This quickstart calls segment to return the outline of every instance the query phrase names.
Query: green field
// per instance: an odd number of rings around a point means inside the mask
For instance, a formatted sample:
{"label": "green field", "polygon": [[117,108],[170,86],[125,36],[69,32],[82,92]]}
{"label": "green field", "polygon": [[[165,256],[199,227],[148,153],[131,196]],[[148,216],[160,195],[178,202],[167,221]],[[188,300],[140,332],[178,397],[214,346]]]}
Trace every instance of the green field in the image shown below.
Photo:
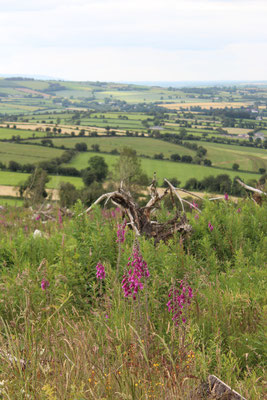
{"label": "green field", "polygon": [[55,149],[41,146],[27,145],[14,143],[4,142],[0,142],[0,161],[7,165],[11,160],[22,164],[31,163],[36,163],[49,160],[53,158],[59,157],[63,154],[63,150]]}
{"label": "green field", "polygon": [[44,136],[44,132],[40,132],[29,130],[18,129],[8,128],[4,128],[0,127],[0,140],[5,139],[12,139],[13,136],[17,137],[18,135],[22,139],[33,137],[33,135],[36,137],[40,137]]}
{"label": "green field", "polygon": [[240,165],[240,169],[243,170],[258,172],[259,168],[265,168],[267,171],[267,151],[264,149],[260,149],[251,147],[244,147],[240,146],[219,144],[206,142],[199,142],[199,141],[195,144],[201,145],[208,150],[205,157],[211,160],[213,165],[223,168],[231,168],[234,162]]}
{"label": "green field", "polygon": [[[28,178],[30,174],[24,173],[14,172],[4,171],[0,171],[0,185],[11,186],[17,186],[23,183]],[[47,188],[56,189],[58,188],[61,182],[67,182],[71,183],[77,187],[77,188],[81,188],[83,185],[82,179],[78,177],[53,176],[49,176],[50,180],[47,184]]]}
{"label": "green field", "polygon": [[[156,172],[159,183],[161,184],[164,178],[177,178],[183,186],[189,178],[202,179],[207,176],[212,175],[216,176],[222,174],[228,174],[232,179],[237,175],[246,181],[256,179],[261,175],[250,173],[236,172],[231,170],[227,171],[217,168],[201,166],[192,164],[178,163],[168,161],[154,160],[142,158],[141,161],[142,167],[152,181],[153,173]],[[87,167],[89,158],[100,153],[81,153],[74,158],[68,165],[79,169],[83,169]],[[110,170],[112,169],[118,158],[119,157],[107,154],[100,154],[104,158],[108,165]]]}
{"label": "green field", "polygon": [[[196,152],[181,146],[155,139],[130,137],[92,138],[86,137],[82,138],[53,139],[54,145],[59,146],[63,145],[67,148],[71,148],[75,147],[75,143],[85,142],[90,150],[92,144],[98,144],[100,147],[100,151],[109,152],[115,149],[120,150],[123,146],[127,146],[136,150],[138,155],[142,154],[152,157],[156,154],[163,153],[165,158],[170,158],[171,154],[177,153],[180,155],[188,155],[195,156]],[[267,153],[265,149],[254,148],[220,144],[199,141],[195,143],[199,146],[202,146],[208,150],[205,157],[211,160],[213,165],[222,168],[231,169],[234,163],[238,163],[240,166],[240,170],[258,172],[259,168],[265,168],[267,171]]]}
{"label": "green field", "polygon": [[24,201],[23,200],[18,198],[4,197],[0,197],[0,205],[3,206],[12,206],[19,207],[23,206]]}
{"label": "green field", "polygon": [[[163,153],[166,158],[169,158],[171,154],[177,153],[182,156],[183,155],[189,155],[194,156],[195,152],[182,146],[177,145],[166,142],[160,140],[148,138],[134,137],[99,137],[95,138],[81,137],[75,137],[71,138],[57,139],[52,139],[55,146],[59,147],[63,145],[67,148],[74,148],[76,143],[80,143],[82,142],[86,143],[89,150],[93,144],[98,144],[100,147],[100,151],[110,152],[115,149],[119,150],[126,146],[133,148],[139,156],[141,154],[153,157],[155,153],[156,154]],[[40,142],[40,140],[36,140],[33,142]]]}

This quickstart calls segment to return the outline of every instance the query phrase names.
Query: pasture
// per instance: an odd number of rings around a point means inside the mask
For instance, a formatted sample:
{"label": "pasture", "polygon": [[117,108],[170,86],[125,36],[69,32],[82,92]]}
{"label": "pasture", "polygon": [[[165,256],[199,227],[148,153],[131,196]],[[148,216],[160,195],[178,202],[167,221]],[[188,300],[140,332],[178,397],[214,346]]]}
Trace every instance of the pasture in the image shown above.
{"label": "pasture", "polygon": [[265,149],[256,148],[252,147],[245,147],[234,145],[228,146],[230,145],[219,144],[207,142],[196,142],[199,146],[200,144],[208,150],[205,157],[211,160],[213,165],[218,167],[225,168],[231,168],[234,162],[240,165],[240,169],[248,171],[258,172],[259,168],[267,168],[267,153]]}
{"label": "pasture", "polygon": [[14,136],[17,137],[19,136],[22,139],[33,137],[33,135],[36,137],[40,136],[40,137],[44,136],[44,133],[25,129],[18,129],[2,127],[0,125],[0,140],[5,139],[11,140]]}
{"label": "pasture", "polygon": [[[141,158],[141,164],[144,171],[152,181],[154,172],[156,172],[159,184],[162,184],[164,178],[176,178],[181,181],[181,185],[185,184],[187,180],[194,177],[199,180],[211,175],[216,176],[222,174],[228,174],[232,179],[237,176],[246,181],[257,179],[260,175],[255,174],[229,170],[225,170],[217,168],[201,166],[192,164],[179,163],[168,161]],[[75,157],[72,160],[68,165],[81,170],[87,167],[89,158],[98,155],[103,156],[111,171],[118,158],[118,156],[107,154],[103,154],[87,152],[88,153],[80,153]]]}
{"label": "pasture", "polygon": [[63,150],[56,149],[38,146],[22,144],[13,143],[5,142],[0,142],[0,161],[8,166],[9,161],[15,161],[22,164],[31,163],[36,163],[49,160],[53,158],[59,157],[63,154]]}
{"label": "pasture", "polygon": [[[100,151],[109,152],[115,149],[119,152],[124,146],[130,147],[136,151],[138,156],[141,154],[153,157],[154,154],[163,153],[166,158],[169,158],[171,154],[177,153],[181,155],[189,155],[194,156],[195,152],[182,146],[177,145],[155,139],[148,138],[144,137],[122,137],[96,137],[98,138],[81,137],[58,139],[52,139],[54,145],[59,147],[63,145],[67,148],[75,148],[75,144],[85,142],[90,150],[91,146],[96,144],[100,146]],[[34,142],[40,142],[38,139]]]}
{"label": "pasture", "polygon": [[[7,186],[7,187],[12,186],[12,187],[18,186],[24,182],[26,181],[30,174],[17,172],[4,171],[0,171],[0,185]],[[49,189],[58,189],[60,185],[61,182],[68,182],[72,184],[77,188],[81,188],[83,186],[83,182],[81,178],[77,177],[70,177],[54,175],[49,175],[49,181],[46,186]],[[1,191],[0,196],[5,194],[6,196],[7,192]],[[8,189],[8,193],[9,195],[11,190],[13,192],[13,188],[12,189]]]}

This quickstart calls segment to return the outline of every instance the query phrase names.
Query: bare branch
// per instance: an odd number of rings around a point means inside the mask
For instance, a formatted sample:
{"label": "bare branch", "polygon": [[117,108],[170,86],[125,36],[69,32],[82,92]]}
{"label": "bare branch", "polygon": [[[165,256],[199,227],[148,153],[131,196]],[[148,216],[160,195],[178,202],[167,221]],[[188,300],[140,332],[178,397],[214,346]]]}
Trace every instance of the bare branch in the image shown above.
{"label": "bare branch", "polygon": [[223,196],[219,196],[221,197],[209,198],[209,201],[212,201],[224,199],[226,198]]}
{"label": "bare branch", "polygon": [[194,193],[193,193],[181,188],[177,188],[176,186],[176,189],[183,192],[188,194],[201,200],[205,200],[206,199],[202,197]]}
{"label": "bare branch", "polygon": [[182,206],[183,213],[184,212],[185,212],[182,198],[181,198],[176,189],[165,177],[164,181],[168,184],[171,189],[175,194],[179,200]]}
{"label": "bare branch", "polygon": [[88,213],[92,210],[93,206],[98,204],[103,200],[108,197],[110,197],[116,193],[118,192],[111,192],[109,193],[108,193],[101,195],[88,209],[84,212]]}
{"label": "bare branch", "polygon": [[262,195],[266,195],[267,197],[267,193],[266,193],[259,189],[257,189],[247,185],[241,181],[241,180],[237,178],[236,180],[240,185],[246,189]]}

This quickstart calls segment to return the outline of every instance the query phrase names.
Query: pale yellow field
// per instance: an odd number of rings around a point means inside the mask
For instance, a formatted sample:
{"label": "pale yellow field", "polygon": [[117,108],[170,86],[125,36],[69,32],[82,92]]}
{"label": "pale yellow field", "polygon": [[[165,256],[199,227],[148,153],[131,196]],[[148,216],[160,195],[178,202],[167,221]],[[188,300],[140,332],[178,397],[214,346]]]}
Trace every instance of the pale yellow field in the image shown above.
{"label": "pale yellow field", "polygon": [[239,128],[232,128],[230,127],[225,129],[227,130],[229,134],[246,134],[251,131],[251,129]]}
{"label": "pale yellow field", "polygon": [[251,105],[251,104],[243,102],[190,102],[188,103],[181,103],[165,104],[161,104],[162,107],[165,107],[171,109],[176,109],[194,107],[198,106],[198,107],[210,109],[211,108],[223,108],[228,107],[239,108],[243,106],[245,107]]}
{"label": "pale yellow field", "polygon": [[[100,135],[102,134],[106,134],[106,129],[101,127],[87,126],[79,126],[79,128],[77,131],[75,125],[65,125],[57,124],[56,126],[57,128],[61,128],[62,132],[62,134],[71,134],[71,132],[74,132],[77,137],[78,135],[80,130],[83,129],[85,130],[85,136],[88,136],[89,134],[92,130],[97,131]],[[36,131],[37,128],[45,132],[46,127],[50,127],[52,132],[52,130],[55,126],[55,124],[30,123],[13,122],[9,122],[10,125],[15,124],[17,129],[21,129],[30,130]],[[125,130],[120,129],[116,129],[117,134],[124,134]],[[0,124],[0,127],[6,127],[6,123],[2,124]]]}

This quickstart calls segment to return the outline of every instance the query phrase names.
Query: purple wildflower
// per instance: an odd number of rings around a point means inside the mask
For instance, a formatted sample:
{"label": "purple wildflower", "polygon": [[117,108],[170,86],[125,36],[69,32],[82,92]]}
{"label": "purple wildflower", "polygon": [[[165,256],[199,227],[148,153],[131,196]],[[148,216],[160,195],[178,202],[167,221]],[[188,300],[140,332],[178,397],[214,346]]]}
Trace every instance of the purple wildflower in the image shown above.
{"label": "purple wildflower", "polygon": [[237,211],[237,213],[240,213],[241,212],[241,208],[238,208]]}
{"label": "purple wildflower", "polygon": [[213,226],[209,221],[208,225],[210,232],[212,232],[214,228]]}
{"label": "purple wildflower", "polygon": [[197,220],[199,219],[199,215],[197,214],[196,213],[194,217],[196,221]]}
{"label": "purple wildflower", "polygon": [[62,215],[60,209],[58,211],[58,217],[59,225],[62,225]]}
{"label": "purple wildflower", "polygon": [[226,192],[224,195],[225,200],[228,201],[229,200],[229,196]]}
{"label": "purple wildflower", "polygon": [[116,242],[119,243],[123,243],[125,240],[125,234],[126,220],[124,220],[123,224],[119,224],[118,226],[117,233],[117,238]]}
{"label": "purple wildflower", "polygon": [[96,275],[97,279],[101,279],[99,280],[105,279],[105,271],[104,266],[100,263],[99,262],[96,266],[96,271],[97,269]]}
{"label": "purple wildflower", "polygon": [[44,292],[50,285],[49,281],[43,278],[41,282],[41,288]]}
{"label": "purple wildflower", "polygon": [[41,216],[39,215],[41,214],[37,215],[35,219],[36,221],[40,220]]}
{"label": "purple wildflower", "polygon": [[131,297],[135,300],[139,290],[141,290],[144,288],[144,284],[141,282],[142,278],[147,278],[150,276],[147,264],[140,253],[139,249],[140,248],[136,247],[133,249],[133,253],[131,257],[129,257],[127,266],[130,267],[127,273],[123,274],[122,284],[122,288],[124,292],[124,297]]}
{"label": "purple wildflower", "polygon": [[187,310],[190,304],[191,304],[191,300],[193,296],[193,292],[191,287],[185,282],[181,280],[178,287],[173,286],[170,290],[168,296],[170,299],[167,304],[168,310],[173,316],[172,319],[177,327],[181,320],[185,325],[186,321],[186,316]]}
{"label": "purple wildflower", "polygon": [[194,208],[198,208],[198,204],[193,201],[191,205],[190,203],[190,207],[191,209]]}

